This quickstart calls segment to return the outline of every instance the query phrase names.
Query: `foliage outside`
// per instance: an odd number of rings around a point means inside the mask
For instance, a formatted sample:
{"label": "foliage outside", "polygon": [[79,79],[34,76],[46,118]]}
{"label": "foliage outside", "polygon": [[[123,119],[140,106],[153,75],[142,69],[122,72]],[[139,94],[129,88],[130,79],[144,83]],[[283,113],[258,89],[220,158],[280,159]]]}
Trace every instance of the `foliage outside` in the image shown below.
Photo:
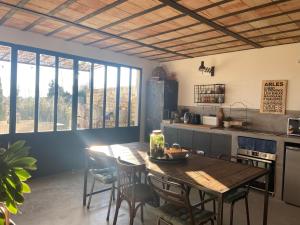
{"label": "foliage outside", "polygon": [[[15,214],[18,212],[18,206],[24,202],[24,193],[30,193],[31,191],[29,185],[25,183],[31,176],[28,171],[36,170],[36,159],[28,156],[30,147],[25,146],[25,141],[19,140],[14,143],[7,148],[9,149],[0,148],[0,203],[4,204],[10,213]],[[4,224],[3,214],[0,218],[0,225]]]}

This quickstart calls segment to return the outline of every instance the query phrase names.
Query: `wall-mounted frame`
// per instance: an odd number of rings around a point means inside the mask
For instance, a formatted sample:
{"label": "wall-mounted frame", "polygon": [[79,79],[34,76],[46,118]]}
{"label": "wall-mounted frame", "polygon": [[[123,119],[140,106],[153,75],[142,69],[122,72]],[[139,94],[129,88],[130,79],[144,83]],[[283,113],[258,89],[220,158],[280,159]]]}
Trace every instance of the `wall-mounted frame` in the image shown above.
{"label": "wall-mounted frame", "polygon": [[221,104],[225,102],[225,84],[212,84],[210,85],[194,85],[194,103],[217,103]]}

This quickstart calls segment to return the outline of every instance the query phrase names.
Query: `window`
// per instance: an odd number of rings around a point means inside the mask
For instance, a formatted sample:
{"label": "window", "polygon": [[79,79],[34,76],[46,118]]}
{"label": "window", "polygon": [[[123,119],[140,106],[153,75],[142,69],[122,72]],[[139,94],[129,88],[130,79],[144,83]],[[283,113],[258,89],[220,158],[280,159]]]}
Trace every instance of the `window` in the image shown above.
{"label": "window", "polygon": [[128,125],[128,114],[129,98],[130,74],[130,68],[125,67],[121,67],[120,72],[120,88],[119,107],[119,127],[127,127]]}
{"label": "window", "polygon": [[118,68],[116,67],[108,66],[107,69],[106,88],[106,100],[105,123],[105,127],[111,128],[109,127],[115,127],[116,109],[116,100],[117,86]]}
{"label": "window", "polygon": [[40,132],[47,132],[102,128],[128,127],[139,126],[139,98],[141,74],[141,70],[127,66],[107,63],[91,59],[38,49],[31,48],[10,44],[3,44],[1,41],[0,48],[0,134]]}
{"label": "window", "polygon": [[78,71],[78,98],[77,119],[77,128],[80,129],[84,129],[89,128],[90,114],[90,86],[91,68],[91,64],[92,63],[79,61],[78,66],[79,70]]}
{"label": "window", "polygon": [[38,131],[53,131],[54,125],[54,107],[55,87],[55,77],[56,69],[55,71],[56,60],[54,56],[52,56],[41,54],[40,56],[39,79],[39,96],[38,119]]}
{"label": "window", "polygon": [[11,69],[11,48],[6,46],[1,46],[0,44],[0,134],[5,134],[9,133],[10,108],[10,89]]}
{"label": "window", "polygon": [[72,107],[73,85],[73,79],[74,75],[73,64],[73,59],[59,58],[58,79],[58,91],[57,114],[57,122],[56,126],[58,131],[65,130],[71,130],[72,124]]}
{"label": "window", "polygon": [[136,69],[132,69],[131,80],[131,90],[130,113],[130,126],[138,126],[139,120],[139,100],[140,82],[140,70]]}
{"label": "window", "polygon": [[19,50],[17,58],[17,90],[16,113],[16,133],[22,133],[33,132],[34,130],[35,103],[35,93],[36,71],[36,53],[25,51]]}
{"label": "window", "polygon": [[105,80],[105,65],[98,64],[94,64],[94,71],[93,90],[93,120],[92,127],[95,128],[102,128],[103,126],[103,104],[104,100]]}

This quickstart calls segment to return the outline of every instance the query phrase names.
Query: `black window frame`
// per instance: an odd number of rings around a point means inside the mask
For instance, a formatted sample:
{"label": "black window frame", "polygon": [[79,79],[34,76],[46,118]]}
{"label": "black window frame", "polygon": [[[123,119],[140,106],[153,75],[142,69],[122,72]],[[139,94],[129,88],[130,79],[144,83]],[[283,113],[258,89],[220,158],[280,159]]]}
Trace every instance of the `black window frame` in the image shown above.
{"label": "black window frame", "polygon": [[[6,42],[0,41],[0,45],[10,47],[11,49],[11,71],[10,78],[11,76],[10,85],[10,105],[9,132],[5,134],[0,134],[0,136],[4,135],[19,134],[45,133],[62,132],[69,132],[86,130],[107,129],[117,129],[115,128],[124,129],[134,127],[140,128],[141,108],[141,101],[143,72],[142,68],[124,64],[109,62],[101,60],[60,52],[27,46]],[[18,57],[17,52],[20,50],[36,53],[38,66],[36,64],[35,106],[34,117],[34,132],[20,132],[16,133],[16,112],[17,74],[17,63]],[[103,105],[103,111],[105,112],[106,98],[106,90],[107,68],[109,66],[117,67],[118,73],[117,79],[116,108],[116,113],[115,126],[111,128],[105,128],[105,113],[102,114],[104,123],[103,121],[101,128],[93,128],[92,124],[93,122],[93,94],[94,84],[93,86],[94,78],[94,64],[100,64],[105,66],[105,83]],[[55,83],[54,112],[53,131],[38,131],[38,115],[39,105],[37,104],[39,100],[39,81],[39,75],[40,71],[39,60],[41,54],[43,54],[55,57]],[[138,124],[135,126],[130,126],[130,122],[128,119],[128,125],[123,127],[119,127],[119,108],[120,78],[120,71],[121,67],[126,67],[130,69],[130,79],[131,77],[131,70],[134,69],[139,70],[139,83],[138,110]],[[73,59],[73,71],[74,75],[73,84],[72,113],[71,130],[58,131],[57,127],[58,81],[58,70],[59,58]],[[77,129],[77,114],[78,92],[78,61],[82,61],[91,63],[92,75],[91,73],[90,84],[91,88],[90,93],[90,116],[88,129]],[[128,106],[128,116],[129,118],[131,110],[129,101]],[[131,92],[131,81],[129,89]],[[131,99],[130,92],[129,94],[129,99]]]}

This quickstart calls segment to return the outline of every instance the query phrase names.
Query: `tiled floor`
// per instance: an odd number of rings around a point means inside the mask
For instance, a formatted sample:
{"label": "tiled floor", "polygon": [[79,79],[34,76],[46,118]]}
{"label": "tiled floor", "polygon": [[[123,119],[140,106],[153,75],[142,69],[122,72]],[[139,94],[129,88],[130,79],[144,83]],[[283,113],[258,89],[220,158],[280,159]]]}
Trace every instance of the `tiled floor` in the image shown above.
{"label": "tiled floor", "polygon": [[[104,193],[93,197],[91,208],[92,209],[88,210],[82,206],[82,190],[83,178],[82,174],[78,172],[72,173],[70,172],[48,177],[35,179],[31,181],[32,193],[27,195],[25,204],[22,207],[22,213],[14,217],[15,222],[19,225],[105,225],[112,224],[112,220],[114,213],[114,204],[111,214],[111,219],[109,223],[105,221],[107,209],[109,193]],[[269,225],[300,225],[300,208],[289,205],[275,199],[271,199],[269,211]],[[251,225],[258,225],[262,224],[263,195],[256,192],[250,192],[250,207]],[[241,202],[236,205],[234,224],[239,225],[246,224],[244,204],[245,203]],[[123,207],[120,211],[117,224],[120,225],[127,225],[129,222],[126,207],[126,203],[123,203]],[[145,225],[156,225],[155,216],[145,209]],[[228,206],[225,206],[224,213],[224,225],[230,224],[228,219],[229,210]],[[135,221],[134,225],[141,225],[139,214]]]}

